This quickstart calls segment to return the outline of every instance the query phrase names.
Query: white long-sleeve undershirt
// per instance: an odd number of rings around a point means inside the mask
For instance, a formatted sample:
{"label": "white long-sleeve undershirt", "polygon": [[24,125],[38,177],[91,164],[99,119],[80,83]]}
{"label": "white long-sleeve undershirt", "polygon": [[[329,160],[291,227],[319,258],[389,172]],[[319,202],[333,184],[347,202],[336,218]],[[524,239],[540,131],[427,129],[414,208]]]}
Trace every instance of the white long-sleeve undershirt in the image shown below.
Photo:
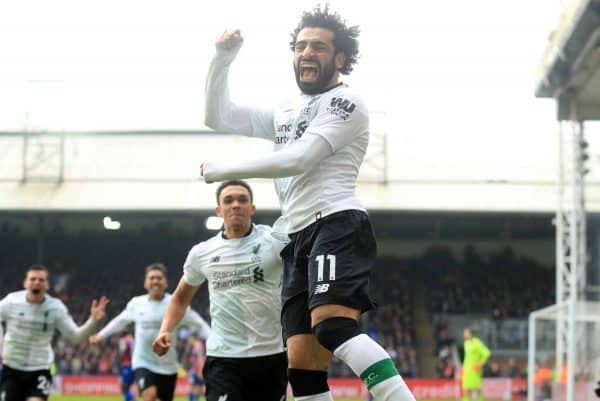
{"label": "white long-sleeve undershirt", "polygon": [[205,162],[202,167],[204,179],[207,183],[232,179],[259,178],[276,178],[293,176],[307,172],[331,153],[331,148],[327,141],[320,136],[315,134],[305,133],[298,141],[287,147],[259,158],[242,161],[235,163]]}
{"label": "white long-sleeve undershirt", "polygon": [[241,47],[241,43],[239,47],[229,50],[218,49],[210,64],[205,85],[205,125],[213,129],[221,131],[230,132],[246,135],[250,135],[252,131],[252,126],[250,116],[243,108],[235,104],[230,100],[228,84],[228,78],[230,66]]}

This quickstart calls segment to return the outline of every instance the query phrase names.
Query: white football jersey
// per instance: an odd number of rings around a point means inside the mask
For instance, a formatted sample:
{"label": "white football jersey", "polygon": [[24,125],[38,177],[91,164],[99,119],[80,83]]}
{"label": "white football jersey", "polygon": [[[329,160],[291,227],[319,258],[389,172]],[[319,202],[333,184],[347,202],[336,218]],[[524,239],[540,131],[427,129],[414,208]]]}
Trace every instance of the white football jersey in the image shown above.
{"label": "white football jersey", "polygon": [[296,176],[275,179],[275,187],[281,203],[282,217],[274,226],[276,232],[292,233],[297,232],[311,224],[317,219],[344,210],[365,210],[357,198],[355,190],[358,173],[368,146],[369,138],[369,119],[368,110],[363,101],[344,84],[340,84],[323,93],[314,95],[301,95],[298,104],[280,108],[272,113],[262,110],[248,109],[252,126],[251,136],[272,140],[276,150],[286,147],[298,140],[305,133],[317,134],[326,140],[332,151],[330,155],[305,173]]}
{"label": "white football jersey", "polygon": [[197,286],[208,280],[212,333],[207,342],[207,355],[218,357],[252,357],[276,354],[284,351],[280,319],[281,301],[280,297],[282,274],[282,264],[275,240],[271,237],[271,228],[263,225],[253,225],[251,232],[243,238],[227,239],[220,233],[208,240],[195,245],[189,253],[184,265],[184,281],[190,285]]}
{"label": "white football jersey", "polygon": [[[135,343],[132,360],[132,369],[145,368],[155,373],[169,375],[176,373],[178,368],[176,349],[177,334],[171,336],[172,344],[167,353],[160,357],[153,352],[152,344],[158,333],[171,296],[168,292],[160,301],[153,300],[147,295],[141,295],[131,299],[124,310],[103,328],[98,334],[104,338],[121,331],[132,322],[135,324]],[[188,307],[180,325],[186,325],[192,330],[199,331],[201,337],[206,338],[210,332],[208,324],[201,318],[199,314]]]}
{"label": "white football jersey", "polygon": [[90,319],[83,325],[78,327],[70,315],[63,301],[46,294],[44,301],[38,304],[27,301],[25,289],[9,294],[0,301],[0,322],[6,323],[6,332],[3,343],[3,363],[12,368],[24,371],[31,371],[49,369],[54,357],[51,343],[55,330],[59,330],[63,335],[77,341],[83,341],[90,335],[96,324]]}

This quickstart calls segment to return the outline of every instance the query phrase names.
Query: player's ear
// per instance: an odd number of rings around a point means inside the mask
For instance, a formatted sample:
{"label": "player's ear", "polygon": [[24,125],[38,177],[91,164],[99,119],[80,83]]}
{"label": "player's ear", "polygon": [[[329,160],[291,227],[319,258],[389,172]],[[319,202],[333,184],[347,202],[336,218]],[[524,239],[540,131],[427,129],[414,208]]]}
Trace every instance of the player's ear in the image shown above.
{"label": "player's ear", "polygon": [[218,217],[223,217],[221,208],[222,207],[218,206],[215,208],[215,212]]}
{"label": "player's ear", "polygon": [[342,51],[338,51],[340,52],[337,52],[334,59],[335,59],[335,64],[336,68],[338,71],[343,67],[346,60],[346,55]]}
{"label": "player's ear", "polygon": [[251,215],[254,215],[256,211],[256,206],[253,204],[251,208]]}

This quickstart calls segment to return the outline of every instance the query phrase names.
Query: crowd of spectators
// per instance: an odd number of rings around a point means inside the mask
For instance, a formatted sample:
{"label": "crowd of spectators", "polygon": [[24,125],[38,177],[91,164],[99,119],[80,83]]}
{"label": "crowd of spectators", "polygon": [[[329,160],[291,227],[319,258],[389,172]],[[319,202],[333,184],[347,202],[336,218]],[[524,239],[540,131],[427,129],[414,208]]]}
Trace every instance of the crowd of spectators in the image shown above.
{"label": "crowd of spectators", "polygon": [[[484,313],[496,319],[525,317],[529,311],[553,302],[553,271],[523,257],[516,257],[510,248],[483,256],[468,246],[460,259],[446,248],[431,248],[421,257],[409,260],[379,258],[371,282],[371,290],[379,307],[363,315],[361,322],[363,329],[386,349],[404,377],[415,377],[419,375],[416,351],[413,290],[415,281],[420,281],[426,289],[429,313],[459,314]],[[43,242],[44,258],[50,270],[52,283],[51,294],[64,300],[77,323],[82,323],[88,316],[92,299],[105,295],[110,298],[107,321],[121,312],[131,297],[145,293],[143,282],[145,266],[153,262],[164,262],[169,269],[170,289],[174,288],[182,273],[181,266],[187,252],[197,240],[207,237],[207,233],[179,231],[174,225],[154,225],[139,230],[108,233],[91,230],[68,234],[59,226],[47,229]],[[54,343],[58,373],[66,374],[114,374],[118,371],[117,337],[112,337],[99,346],[78,345],[57,336]],[[39,238],[3,224],[0,228],[0,267],[2,274],[0,297],[22,287],[24,268],[33,262],[40,245]],[[439,357],[438,376],[454,377],[456,370],[451,348],[457,342],[442,325],[435,330],[437,344],[436,353]],[[204,285],[191,306],[210,322],[207,290]],[[334,377],[346,377],[354,375],[345,365],[334,359],[330,373]],[[489,363],[490,375],[506,375],[508,361],[497,369]],[[181,356],[185,353],[187,331],[178,346]]]}
{"label": "crowd of spectators", "polygon": [[422,269],[427,275],[436,279],[427,281],[429,298],[429,310],[433,313],[466,314],[487,314],[494,319],[515,318],[526,318],[529,312],[554,303],[554,270],[523,256],[517,257],[510,247],[483,256],[472,247],[466,247],[462,260],[458,260],[448,248],[431,248],[422,259]]}
{"label": "crowd of spectators", "polygon": [[[519,340],[513,326],[502,327],[506,319],[524,319],[532,311],[554,303],[554,272],[550,267],[542,265],[530,259],[516,256],[511,248],[502,249],[483,256],[471,247],[466,247],[462,259],[458,260],[447,248],[432,248],[426,253],[421,262],[423,271],[429,276],[437,279],[427,281],[429,300],[428,308],[431,315],[473,315],[486,318],[493,322],[499,345],[509,347]],[[460,333],[453,334],[445,321],[441,319],[435,324],[436,357],[436,372],[439,377],[446,378],[456,377],[458,373],[458,363],[462,358],[462,348],[463,340]],[[523,373],[524,360],[492,358],[484,369],[484,377],[520,377]],[[490,344],[490,337],[481,339]]]}

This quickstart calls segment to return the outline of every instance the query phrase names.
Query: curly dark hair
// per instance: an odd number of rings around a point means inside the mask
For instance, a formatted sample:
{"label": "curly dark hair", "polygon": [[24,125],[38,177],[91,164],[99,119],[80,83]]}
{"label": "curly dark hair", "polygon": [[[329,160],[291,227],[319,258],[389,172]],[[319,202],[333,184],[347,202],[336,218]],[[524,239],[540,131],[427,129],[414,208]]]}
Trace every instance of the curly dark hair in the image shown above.
{"label": "curly dark hair", "polygon": [[291,50],[294,51],[298,34],[305,27],[317,28],[315,27],[328,29],[334,33],[334,38],[333,43],[335,48],[335,52],[343,52],[346,57],[345,62],[339,72],[346,75],[352,72],[354,64],[358,61],[359,53],[358,47],[359,43],[357,39],[360,33],[359,26],[347,26],[346,21],[342,19],[339,13],[330,11],[328,3],[324,6],[318,5],[310,11],[305,11],[302,15],[299,24],[291,34],[292,38],[290,45]]}

